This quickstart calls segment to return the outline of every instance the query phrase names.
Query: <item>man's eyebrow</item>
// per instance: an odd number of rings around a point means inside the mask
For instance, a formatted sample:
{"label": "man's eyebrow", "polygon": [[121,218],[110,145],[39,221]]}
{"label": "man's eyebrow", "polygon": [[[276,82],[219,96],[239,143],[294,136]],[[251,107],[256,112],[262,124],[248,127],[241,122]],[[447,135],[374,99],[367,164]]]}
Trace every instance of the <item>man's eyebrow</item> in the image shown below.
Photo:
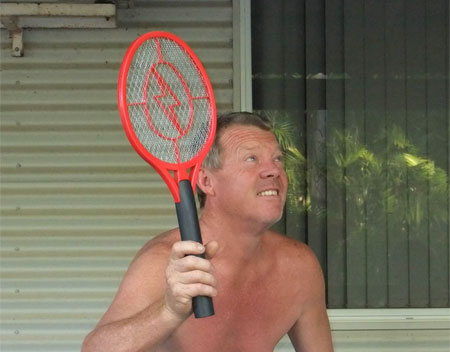
{"label": "man's eyebrow", "polygon": [[241,145],[241,149],[247,150],[251,150],[258,149],[259,147],[259,146],[255,144],[253,145]]}
{"label": "man's eyebrow", "polygon": [[[239,149],[239,151],[244,152],[250,152],[261,149],[259,148],[261,147],[257,144],[253,144],[249,145],[241,145]],[[280,147],[278,145],[276,153],[277,154],[283,155],[283,153]]]}

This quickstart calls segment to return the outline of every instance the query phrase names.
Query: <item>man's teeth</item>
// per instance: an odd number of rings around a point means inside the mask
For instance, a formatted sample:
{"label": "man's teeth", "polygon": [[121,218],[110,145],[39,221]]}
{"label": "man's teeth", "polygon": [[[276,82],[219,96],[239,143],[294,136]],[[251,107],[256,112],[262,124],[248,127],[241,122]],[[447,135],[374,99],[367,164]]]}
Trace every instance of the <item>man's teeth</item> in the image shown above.
{"label": "man's teeth", "polygon": [[265,190],[267,191],[260,192],[259,191],[258,196],[274,196],[278,195],[278,191],[276,190]]}

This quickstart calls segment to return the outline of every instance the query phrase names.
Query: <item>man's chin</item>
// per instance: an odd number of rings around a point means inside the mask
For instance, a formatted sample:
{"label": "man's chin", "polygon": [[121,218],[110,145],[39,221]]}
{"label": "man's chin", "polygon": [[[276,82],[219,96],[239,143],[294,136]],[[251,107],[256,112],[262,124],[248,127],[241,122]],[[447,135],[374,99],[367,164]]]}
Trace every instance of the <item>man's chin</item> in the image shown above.
{"label": "man's chin", "polygon": [[278,212],[266,216],[264,221],[268,228],[269,227],[270,227],[277,223],[279,221],[280,221],[283,215],[283,211],[278,211]]}

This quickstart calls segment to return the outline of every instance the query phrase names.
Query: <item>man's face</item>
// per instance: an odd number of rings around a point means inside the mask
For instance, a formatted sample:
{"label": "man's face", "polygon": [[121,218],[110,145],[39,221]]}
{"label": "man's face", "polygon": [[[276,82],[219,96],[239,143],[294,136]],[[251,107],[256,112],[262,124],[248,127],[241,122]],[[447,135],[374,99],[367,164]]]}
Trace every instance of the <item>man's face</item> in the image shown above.
{"label": "man's face", "polygon": [[269,131],[265,131],[253,126],[242,126],[238,125],[229,127],[223,132],[220,138],[221,160],[222,168],[213,171],[215,190],[218,203],[222,210],[235,218],[262,224],[270,225],[279,220],[282,214],[286,197],[287,185],[287,178],[283,167],[282,154],[274,135]]}

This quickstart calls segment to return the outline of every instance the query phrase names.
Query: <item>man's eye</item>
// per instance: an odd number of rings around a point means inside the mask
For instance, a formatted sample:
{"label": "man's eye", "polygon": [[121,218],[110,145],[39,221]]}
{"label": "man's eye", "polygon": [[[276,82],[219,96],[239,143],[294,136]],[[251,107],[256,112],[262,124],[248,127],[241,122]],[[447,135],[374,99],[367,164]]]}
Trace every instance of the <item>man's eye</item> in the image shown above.
{"label": "man's eye", "polygon": [[283,156],[280,155],[280,156],[275,157],[275,161],[280,162],[282,163],[283,161]]}
{"label": "man's eye", "polygon": [[253,161],[251,162],[256,161],[256,156],[252,156],[254,155],[247,157],[246,161],[247,160],[248,161]]}

